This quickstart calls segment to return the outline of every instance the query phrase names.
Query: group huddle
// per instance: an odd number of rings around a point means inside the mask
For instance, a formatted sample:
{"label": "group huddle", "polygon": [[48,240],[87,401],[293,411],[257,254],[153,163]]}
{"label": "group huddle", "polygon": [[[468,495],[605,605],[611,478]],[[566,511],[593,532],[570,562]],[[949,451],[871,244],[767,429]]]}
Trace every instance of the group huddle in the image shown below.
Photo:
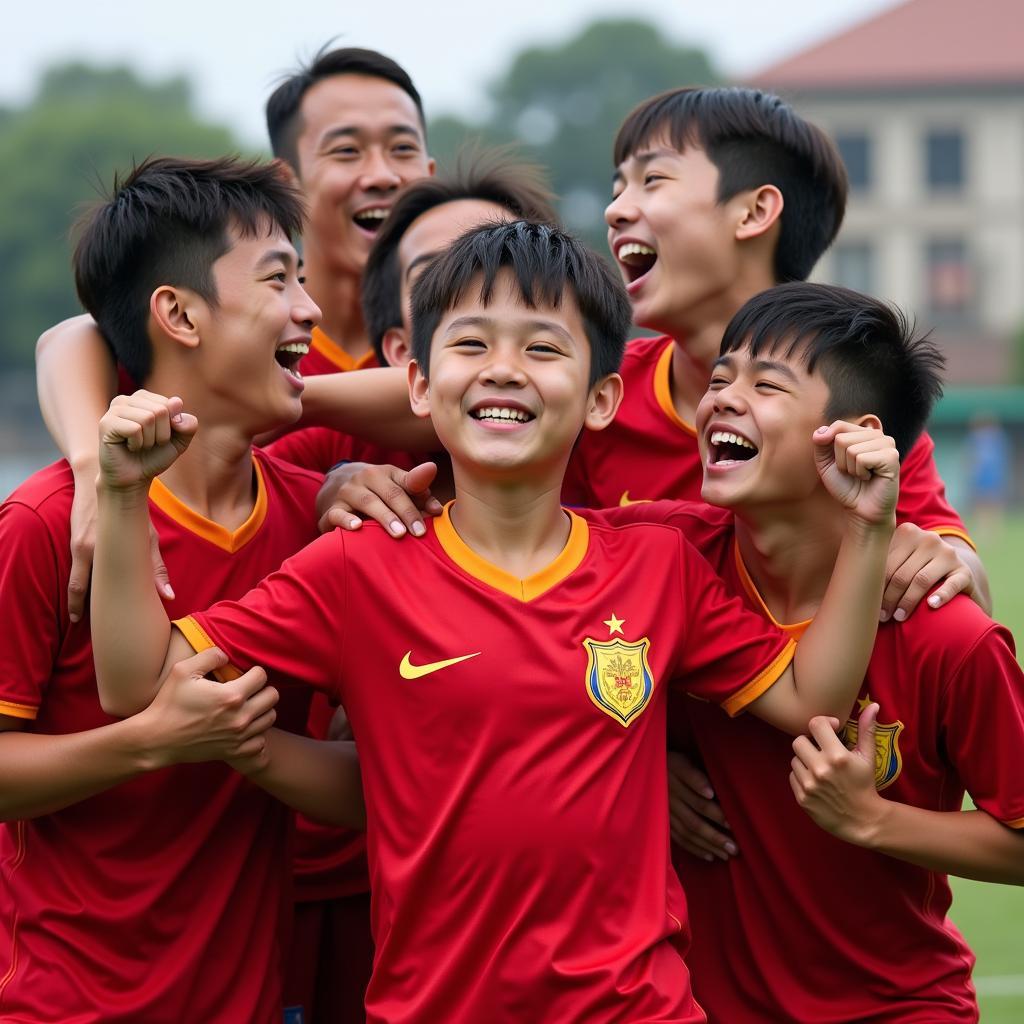
{"label": "group huddle", "polygon": [[985,571],[937,473],[925,425],[941,389],[942,354],[892,306],[844,288],[804,282],[843,222],[847,177],[832,141],[777,97],[748,88],[676,89],[639,104],[614,139],[608,260],[563,231],[537,169],[486,153],[435,176],[418,91],[400,66],[371,50],[326,51],[278,87],[266,105],[274,163],[152,157],[126,172],[79,225],[72,266],[85,315],[52,327],[37,345],[40,405],[64,459],[32,476],[0,508],[0,921],[0,1020],[29,1024],[519,1024],[977,1022],[971,951],[949,919],[949,874],[1024,885],[1024,681],[1009,632],[991,619]]}

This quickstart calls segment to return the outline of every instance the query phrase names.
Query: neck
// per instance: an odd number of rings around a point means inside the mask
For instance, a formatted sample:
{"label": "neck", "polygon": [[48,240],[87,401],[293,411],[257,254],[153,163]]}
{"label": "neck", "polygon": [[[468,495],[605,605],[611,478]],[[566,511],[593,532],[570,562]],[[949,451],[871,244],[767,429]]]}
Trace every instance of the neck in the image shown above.
{"label": "neck", "polygon": [[729,322],[746,301],[775,284],[774,278],[761,267],[742,272],[728,289],[687,312],[671,325],[669,332],[676,342],[672,360],[671,388],[674,405],[681,418],[691,424],[694,420],[697,406],[706,391],[713,365],[719,354],[722,338]]}
{"label": "neck", "polygon": [[197,416],[200,426],[188,448],[160,478],[166,487],[181,501],[204,517],[230,530],[235,529],[247,520],[254,507],[255,492],[251,459],[252,438],[245,430],[218,413],[206,403],[191,396],[187,387],[175,386],[174,380],[161,381],[155,373],[147,382],[147,387],[159,394],[176,394],[182,396],[187,411]]}
{"label": "neck", "polygon": [[361,357],[370,347],[362,313],[360,277],[334,271],[327,265],[322,253],[313,245],[307,243],[304,248],[304,267],[306,282],[305,289],[320,308],[322,313],[321,328],[326,335],[353,358]]}
{"label": "neck", "polygon": [[544,488],[470,479],[455,466],[454,471],[457,499],[451,510],[452,523],[461,538],[472,550],[492,564],[519,579],[525,579],[544,569],[561,553],[569,537],[570,521],[560,502],[560,484]]}
{"label": "neck", "polygon": [[834,504],[826,496],[824,501],[811,497],[802,502],[796,515],[790,515],[794,508],[775,508],[743,509],[736,513],[736,535],[743,562],[764,603],[777,621],[785,624],[798,623],[814,616],[827,590],[841,542],[842,522]]}

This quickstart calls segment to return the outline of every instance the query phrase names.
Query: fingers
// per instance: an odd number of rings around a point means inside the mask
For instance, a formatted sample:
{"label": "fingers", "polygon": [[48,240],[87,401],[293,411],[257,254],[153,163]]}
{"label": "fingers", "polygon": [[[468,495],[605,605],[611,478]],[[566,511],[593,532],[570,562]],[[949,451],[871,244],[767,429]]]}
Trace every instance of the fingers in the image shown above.
{"label": "fingers", "polygon": [[684,753],[676,751],[669,751],[667,757],[670,782],[674,777],[695,792],[708,799],[713,799],[714,793],[709,780]]}
{"label": "fingers", "polygon": [[[426,532],[422,517],[414,499],[407,490],[408,473],[393,466],[375,466],[369,467],[350,479],[338,492],[338,504],[347,507],[364,518],[374,520],[384,527],[392,536],[398,538],[410,533],[415,537],[423,536]],[[425,469],[419,475],[420,480],[427,474]]]}
{"label": "fingers", "polygon": [[670,802],[684,804],[703,818],[708,819],[727,829],[728,825],[720,806],[713,800],[713,792],[706,778],[680,754],[669,753],[669,781]]}
{"label": "fingers", "polygon": [[688,852],[702,860],[710,862],[716,859],[725,861],[738,853],[738,848],[732,839],[684,805],[670,802],[670,829],[673,842]]}
{"label": "fingers", "polygon": [[159,543],[159,537],[151,522],[149,527],[150,555],[154,581],[159,594],[166,600],[173,600],[175,595],[170,583],[168,571],[163,561]]}
{"label": "fingers", "polygon": [[81,620],[85,607],[92,567],[94,547],[91,539],[83,538],[71,543],[72,561],[68,587],[68,608],[70,621],[76,623]]}
{"label": "fingers", "polygon": [[177,437],[190,438],[199,423],[195,417],[182,411],[183,403],[178,396],[166,397],[141,390],[129,396],[117,396],[101,421],[101,438],[104,443],[124,442],[130,451],[149,449],[166,444]]}
{"label": "fingers", "polygon": [[939,607],[960,592],[971,593],[975,584],[973,574],[954,548],[933,532],[923,530],[911,524],[900,524],[890,547],[886,569],[886,585],[883,595],[880,619],[885,622],[890,617],[903,622],[937,585],[942,584],[928,600],[930,607]]}
{"label": "fingers", "polygon": [[276,709],[272,708],[255,718],[241,734],[239,738],[241,742],[245,743],[255,737],[260,736],[273,726],[276,720]]}
{"label": "fingers", "polygon": [[336,528],[340,528],[350,531],[354,531],[361,528],[363,520],[352,514],[350,509],[343,502],[332,506],[322,515],[318,523],[318,529],[320,533],[326,533]]}
{"label": "fingers", "polygon": [[[266,672],[260,666],[254,666],[237,678],[223,685],[226,692],[234,691],[241,695],[245,700],[260,692],[266,686],[267,678]],[[274,692],[275,696],[273,703],[276,703],[276,691],[271,687],[267,687],[268,691]]]}
{"label": "fingers", "polygon": [[822,753],[833,755],[844,754],[848,752],[837,734],[838,723],[836,719],[823,716],[816,716],[810,720],[808,728],[811,737],[815,742]]}
{"label": "fingers", "polygon": [[964,566],[948,575],[945,580],[927,599],[928,606],[934,609],[944,606],[958,594],[962,593],[969,596],[975,591],[975,577],[968,567]]}
{"label": "fingers", "polygon": [[814,780],[810,770],[801,759],[799,756],[794,756],[791,761],[791,786],[795,781],[794,793],[800,801],[809,789],[813,787]]}
{"label": "fingers", "polygon": [[893,479],[899,475],[899,457],[893,439],[875,428],[863,427],[836,420],[829,428],[833,433],[834,456],[837,467],[848,475],[865,481],[873,475],[883,475]]}

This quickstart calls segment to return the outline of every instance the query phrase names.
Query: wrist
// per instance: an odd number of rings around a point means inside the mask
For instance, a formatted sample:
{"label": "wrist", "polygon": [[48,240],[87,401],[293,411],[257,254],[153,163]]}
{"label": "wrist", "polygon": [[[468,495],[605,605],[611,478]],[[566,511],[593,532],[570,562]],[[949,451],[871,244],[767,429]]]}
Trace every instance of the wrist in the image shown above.
{"label": "wrist", "polygon": [[880,852],[884,849],[886,830],[895,805],[878,795],[874,790],[869,802],[869,808],[860,821],[856,823],[847,841],[874,852]]}
{"label": "wrist", "polygon": [[123,720],[119,723],[125,754],[133,771],[140,774],[148,773],[174,763],[168,752],[156,741],[148,728],[150,717],[148,709]]}
{"label": "wrist", "polygon": [[136,512],[140,507],[146,508],[148,515],[148,499],[151,480],[145,480],[124,485],[115,483],[106,478],[101,470],[95,479],[95,483],[98,502],[107,507],[111,507],[118,511]]}
{"label": "wrist", "polygon": [[855,512],[849,512],[846,518],[845,529],[845,535],[852,543],[868,547],[884,543],[887,547],[896,531],[896,520],[894,511],[881,520],[867,519]]}
{"label": "wrist", "polygon": [[67,461],[76,480],[86,481],[91,485],[95,484],[96,478],[99,471],[99,462],[98,455],[95,450],[67,455]]}

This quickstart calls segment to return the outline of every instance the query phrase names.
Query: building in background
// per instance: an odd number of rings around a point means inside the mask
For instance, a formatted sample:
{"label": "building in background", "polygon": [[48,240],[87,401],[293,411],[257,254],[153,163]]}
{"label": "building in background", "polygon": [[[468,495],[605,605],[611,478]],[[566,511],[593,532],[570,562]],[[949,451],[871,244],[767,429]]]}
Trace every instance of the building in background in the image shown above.
{"label": "building in background", "polygon": [[851,193],[845,223],[837,242],[818,267],[815,277],[873,293],[915,313],[921,325],[933,325],[947,355],[950,383],[977,386],[1019,384],[1021,335],[1024,324],[1024,2],[1015,0],[909,0],[751,76],[750,83],[781,94],[836,138],[849,171]]}

